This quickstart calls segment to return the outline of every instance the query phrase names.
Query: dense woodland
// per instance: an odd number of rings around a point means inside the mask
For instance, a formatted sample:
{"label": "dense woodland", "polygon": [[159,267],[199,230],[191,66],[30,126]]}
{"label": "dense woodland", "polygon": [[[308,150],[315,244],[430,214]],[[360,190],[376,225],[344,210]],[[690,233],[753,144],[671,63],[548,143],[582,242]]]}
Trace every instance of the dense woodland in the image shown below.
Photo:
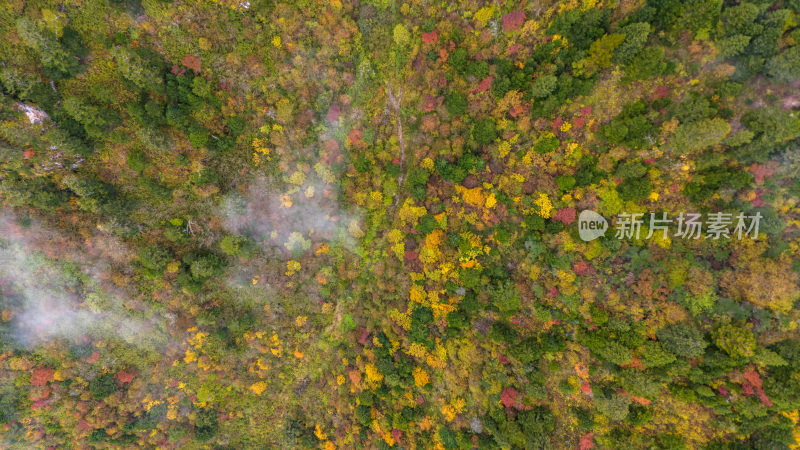
{"label": "dense woodland", "polygon": [[[1,0],[0,29],[0,443],[3,448],[522,448],[786,449],[800,444],[800,0],[741,0],[326,1]],[[612,225],[604,237],[586,243],[579,238],[576,215],[588,208],[611,220],[620,213],[740,213],[762,216],[757,238],[685,239],[657,232],[649,239],[616,239]]]}

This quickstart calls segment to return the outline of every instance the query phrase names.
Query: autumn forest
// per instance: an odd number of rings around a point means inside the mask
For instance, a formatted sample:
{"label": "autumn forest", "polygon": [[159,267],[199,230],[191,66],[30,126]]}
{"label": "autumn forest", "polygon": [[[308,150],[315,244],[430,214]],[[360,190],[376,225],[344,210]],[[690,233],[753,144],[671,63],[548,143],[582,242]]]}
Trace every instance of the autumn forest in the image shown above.
{"label": "autumn forest", "polygon": [[0,448],[379,449],[800,449],[800,0],[89,0],[0,0]]}

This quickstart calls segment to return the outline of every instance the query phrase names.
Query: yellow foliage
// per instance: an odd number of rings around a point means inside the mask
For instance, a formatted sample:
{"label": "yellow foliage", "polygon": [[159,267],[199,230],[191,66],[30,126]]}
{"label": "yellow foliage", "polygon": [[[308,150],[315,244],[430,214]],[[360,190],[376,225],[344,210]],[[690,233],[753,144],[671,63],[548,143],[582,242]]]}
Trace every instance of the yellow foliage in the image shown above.
{"label": "yellow foliage", "polygon": [[434,161],[429,157],[425,157],[420,163],[420,167],[421,167],[427,170],[432,171],[434,170]]}
{"label": "yellow foliage", "polygon": [[292,260],[291,260],[287,262],[287,270],[286,274],[287,276],[291,276],[301,269],[301,265],[298,261]]}
{"label": "yellow foliage", "polygon": [[454,407],[450,405],[445,405],[441,407],[441,412],[444,417],[446,421],[450,422],[454,420],[457,413]]}
{"label": "yellow foliage", "polygon": [[481,27],[485,27],[490,19],[491,19],[494,13],[494,6],[488,6],[482,8],[475,13],[474,16],[475,21],[479,23]]}
{"label": "yellow foliage", "polygon": [[539,193],[538,198],[534,202],[535,205],[538,206],[539,210],[537,214],[546,219],[551,217],[554,208],[547,194],[545,193]]}
{"label": "yellow foliage", "polygon": [[184,360],[184,362],[188,364],[189,363],[196,361],[197,357],[196,353],[194,351],[187,349],[185,353]]}
{"label": "yellow foliage", "polygon": [[367,380],[373,383],[377,383],[383,380],[383,376],[373,364],[371,362],[365,366],[365,371]]}
{"label": "yellow foliage", "polygon": [[267,386],[266,382],[262,381],[258,381],[250,386],[250,390],[257,395],[261,395],[267,387]]}
{"label": "yellow foliage", "polygon": [[410,346],[407,352],[408,354],[417,358],[423,358],[428,354],[425,348],[421,343],[414,342]]}
{"label": "yellow foliage", "polygon": [[411,301],[420,303],[424,302],[427,297],[425,293],[424,288],[416,284],[411,287],[410,292],[410,299]]}
{"label": "yellow foliage", "polygon": [[382,434],[383,439],[388,446],[390,447],[394,446],[395,442],[395,441],[390,431],[383,431]]}
{"label": "yellow foliage", "polygon": [[483,191],[481,187],[477,187],[469,189],[465,188],[459,185],[455,187],[457,192],[461,193],[463,200],[468,204],[477,208],[479,208],[484,205],[485,201],[485,197]]}
{"label": "yellow foliage", "polygon": [[487,209],[495,206],[497,202],[496,198],[494,193],[491,193],[486,199],[485,206]]}
{"label": "yellow foliage", "polygon": [[326,440],[327,436],[323,431],[320,425],[316,423],[314,433],[317,438],[322,441]]}
{"label": "yellow foliage", "polygon": [[507,141],[503,141],[498,145],[498,149],[499,153],[502,158],[506,157],[509,153],[511,149],[511,144]]}
{"label": "yellow foliage", "polygon": [[360,227],[358,220],[354,219],[350,221],[348,227],[348,231],[353,238],[359,239],[365,235],[364,231]]}
{"label": "yellow foliage", "polygon": [[299,170],[297,170],[286,180],[290,183],[297,185],[302,185],[305,181],[306,177],[305,173]]}
{"label": "yellow foliage", "polygon": [[412,375],[413,375],[415,381],[415,385],[419,387],[423,387],[429,383],[429,376],[427,372],[423,369],[417,366],[413,371]]}
{"label": "yellow foliage", "polygon": [[176,261],[171,261],[167,266],[167,272],[170,273],[176,273],[179,271],[180,267],[180,262]]}
{"label": "yellow foliage", "polygon": [[430,430],[432,426],[432,422],[430,417],[428,416],[424,416],[418,423],[418,424],[421,430],[426,431]]}
{"label": "yellow foliage", "polygon": [[410,330],[411,326],[411,319],[409,315],[405,313],[401,313],[396,309],[392,309],[390,312],[390,317],[397,323],[406,331]]}
{"label": "yellow foliage", "polygon": [[427,213],[426,207],[422,206],[418,207],[414,206],[414,201],[408,197],[398,212],[398,216],[401,220],[404,225],[409,224],[413,226],[417,225],[419,219]]}

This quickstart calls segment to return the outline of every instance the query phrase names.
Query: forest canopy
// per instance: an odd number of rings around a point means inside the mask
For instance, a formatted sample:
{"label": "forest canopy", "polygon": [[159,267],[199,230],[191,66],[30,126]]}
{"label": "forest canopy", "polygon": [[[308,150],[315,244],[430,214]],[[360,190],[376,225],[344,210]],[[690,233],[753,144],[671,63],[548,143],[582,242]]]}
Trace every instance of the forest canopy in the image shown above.
{"label": "forest canopy", "polygon": [[329,0],[0,0],[0,448],[343,448],[534,449],[542,448],[789,449],[800,444],[800,0],[559,0],[515,1]]}

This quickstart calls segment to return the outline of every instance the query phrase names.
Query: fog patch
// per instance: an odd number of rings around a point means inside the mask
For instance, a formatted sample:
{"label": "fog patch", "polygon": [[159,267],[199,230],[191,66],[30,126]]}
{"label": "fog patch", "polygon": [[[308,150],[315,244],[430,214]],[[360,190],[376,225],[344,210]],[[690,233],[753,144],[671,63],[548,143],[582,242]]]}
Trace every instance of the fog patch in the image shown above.
{"label": "fog patch", "polygon": [[249,186],[245,195],[238,194],[230,195],[222,200],[220,214],[224,217],[225,227],[229,232],[254,239],[264,248],[280,249],[291,254],[302,253],[310,249],[313,243],[322,242],[336,242],[352,249],[363,234],[359,211],[347,211],[339,206],[337,188],[322,182],[304,182],[284,190],[273,189],[264,179],[260,179]]}
{"label": "fog patch", "polygon": [[123,263],[130,258],[127,248],[114,239],[88,239],[76,249],[60,233],[34,223],[25,227],[21,226],[11,214],[0,214],[0,304],[4,317],[3,336],[24,347],[32,347],[60,338],[76,341],[87,335],[97,337],[115,337],[135,345],[155,337],[152,331],[154,322],[131,316],[125,306],[125,295],[106,288],[109,265]]}

